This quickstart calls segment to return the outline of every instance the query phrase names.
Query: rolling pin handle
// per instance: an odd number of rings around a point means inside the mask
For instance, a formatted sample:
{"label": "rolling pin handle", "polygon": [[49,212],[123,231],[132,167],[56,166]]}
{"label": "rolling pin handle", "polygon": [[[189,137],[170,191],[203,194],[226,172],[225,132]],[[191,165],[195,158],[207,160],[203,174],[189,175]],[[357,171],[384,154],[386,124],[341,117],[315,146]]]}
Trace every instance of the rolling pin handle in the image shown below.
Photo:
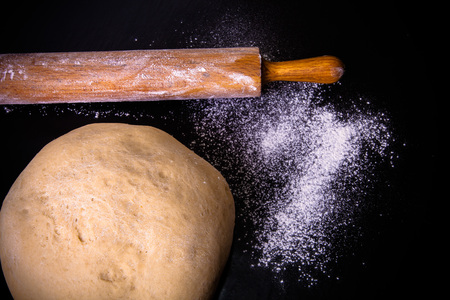
{"label": "rolling pin handle", "polygon": [[323,83],[325,84],[337,82],[342,76],[344,72],[344,65],[341,60],[334,56],[325,55],[325,56],[296,60],[280,62],[273,62],[262,60],[262,75],[263,83],[266,83],[274,81],[291,81]]}

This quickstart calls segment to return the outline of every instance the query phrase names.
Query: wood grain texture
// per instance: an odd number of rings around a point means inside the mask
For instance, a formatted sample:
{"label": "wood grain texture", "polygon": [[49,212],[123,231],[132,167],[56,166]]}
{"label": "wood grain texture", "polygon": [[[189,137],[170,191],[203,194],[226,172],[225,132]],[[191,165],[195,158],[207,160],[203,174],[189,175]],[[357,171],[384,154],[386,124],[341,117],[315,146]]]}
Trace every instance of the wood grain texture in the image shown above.
{"label": "wood grain texture", "polygon": [[344,64],[337,57],[326,55],[325,56],[296,60],[280,62],[276,62],[262,61],[262,71],[263,83],[274,81],[297,81],[321,83],[327,84],[336,82],[340,79],[344,72]]}
{"label": "wood grain texture", "polygon": [[219,48],[213,49],[147,50],[93,52],[61,53],[0,54],[0,104],[73,102],[124,101],[177,99],[248,97],[258,97],[261,92],[261,60],[258,48]]}

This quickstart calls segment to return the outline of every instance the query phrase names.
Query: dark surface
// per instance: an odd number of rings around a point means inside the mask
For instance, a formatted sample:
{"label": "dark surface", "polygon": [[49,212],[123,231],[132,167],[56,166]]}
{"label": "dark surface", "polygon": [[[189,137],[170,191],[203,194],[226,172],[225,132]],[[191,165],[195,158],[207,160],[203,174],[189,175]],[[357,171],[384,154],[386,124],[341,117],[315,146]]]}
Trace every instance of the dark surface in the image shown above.
{"label": "dark surface", "polygon": [[[326,54],[336,55],[345,62],[346,72],[339,85],[330,90],[330,99],[341,94],[360,94],[370,98],[373,105],[389,112],[398,142],[396,166],[381,177],[384,181],[376,184],[378,200],[373,209],[389,211],[389,218],[381,220],[368,213],[361,226],[366,232],[355,247],[343,255],[333,270],[331,278],[321,280],[315,287],[307,288],[286,273],[285,284],[281,289],[268,270],[251,268],[247,255],[235,244],[217,298],[233,299],[384,298],[388,296],[429,296],[439,287],[437,270],[440,260],[435,252],[440,240],[434,237],[438,230],[435,225],[437,193],[436,177],[438,131],[437,98],[432,80],[432,55],[436,42],[430,32],[434,32],[433,22],[424,23],[434,11],[425,7],[407,7],[395,4],[367,3],[348,5],[338,2],[331,4],[301,1],[260,1],[155,0],[150,1],[72,1],[21,3],[2,11],[8,16],[0,30],[1,42],[0,53],[148,49],[226,46],[258,46],[266,57],[275,60],[297,59]],[[165,102],[100,104],[90,105],[88,110],[130,112],[129,116],[111,115],[98,119],[91,114],[76,114],[84,105],[24,106],[16,107],[10,112],[0,106],[0,132],[2,164],[0,186],[0,199],[4,198],[17,176],[38,151],[47,143],[70,130],[92,122],[121,122],[156,126],[168,132],[187,145],[196,137],[189,119],[189,112],[185,103],[177,101]],[[226,15],[235,16],[233,26],[241,29],[212,35],[210,30],[227,24],[216,24]],[[362,255],[367,264],[362,268],[357,257]],[[2,300],[9,295],[7,288],[2,291]]]}

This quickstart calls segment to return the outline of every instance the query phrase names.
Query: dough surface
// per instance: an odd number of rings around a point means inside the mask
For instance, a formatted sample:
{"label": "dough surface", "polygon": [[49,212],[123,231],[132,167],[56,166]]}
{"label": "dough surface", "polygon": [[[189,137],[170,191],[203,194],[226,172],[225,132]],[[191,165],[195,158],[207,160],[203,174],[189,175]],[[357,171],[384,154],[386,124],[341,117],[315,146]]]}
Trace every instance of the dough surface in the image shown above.
{"label": "dough surface", "polygon": [[216,169],[168,134],[154,127],[109,123],[88,125],[74,130],[51,142],[38,153],[15,181],[4,201],[0,213],[0,255],[3,271],[12,295],[17,299],[204,299],[211,297],[215,289],[231,248],[235,216],[234,201],[226,181]]}

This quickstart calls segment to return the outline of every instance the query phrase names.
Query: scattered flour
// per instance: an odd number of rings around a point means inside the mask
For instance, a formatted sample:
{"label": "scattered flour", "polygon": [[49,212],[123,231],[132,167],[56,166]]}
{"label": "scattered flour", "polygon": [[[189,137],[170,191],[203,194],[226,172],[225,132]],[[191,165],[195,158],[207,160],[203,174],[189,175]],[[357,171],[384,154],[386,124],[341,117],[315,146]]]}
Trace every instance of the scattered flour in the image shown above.
{"label": "scattered flour", "polygon": [[232,99],[192,102],[191,109],[198,112],[195,116],[196,128],[199,139],[192,144],[194,148],[204,148],[206,159],[217,165],[228,174],[232,174],[229,180],[238,205],[238,219],[248,230],[247,235],[237,239],[247,240],[246,250],[252,252],[256,267],[270,268],[276,274],[294,266],[298,269],[298,280],[308,285],[314,285],[317,281],[316,272],[327,275],[329,262],[336,259],[333,249],[336,235],[352,226],[358,206],[364,201],[364,195],[367,189],[364,182],[371,180],[371,172],[379,161],[392,159],[393,154],[389,146],[393,138],[389,126],[389,119],[383,112],[359,109],[367,103],[359,98],[354,108],[343,113],[331,105],[318,104],[325,99],[322,93],[327,87],[315,84],[285,83],[272,90],[267,90],[260,99]]}

